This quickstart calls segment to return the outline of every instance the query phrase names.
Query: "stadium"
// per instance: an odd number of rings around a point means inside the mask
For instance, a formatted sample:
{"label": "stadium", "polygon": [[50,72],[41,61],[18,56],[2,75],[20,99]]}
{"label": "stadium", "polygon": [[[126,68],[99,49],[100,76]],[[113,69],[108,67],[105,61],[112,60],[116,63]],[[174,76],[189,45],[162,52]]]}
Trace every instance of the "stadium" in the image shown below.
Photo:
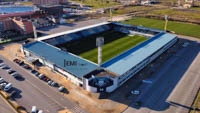
{"label": "stadium", "polygon": [[[114,22],[104,22],[98,24],[59,33],[38,38],[33,42],[26,44],[22,45],[22,51],[25,56],[33,59],[38,60],[43,64],[47,66],[66,77],[74,83],[82,87],[86,90],[90,92],[112,92],[120,86],[154,60],[160,55],[178,41],[176,35],[170,34],[163,31],[144,27],[140,26],[136,26]],[[103,37],[105,41],[101,48],[102,48],[102,58],[100,59],[98,58],[98,52],[96,44],[96,38]],[[99,60],[101,61],[99,64]]]}

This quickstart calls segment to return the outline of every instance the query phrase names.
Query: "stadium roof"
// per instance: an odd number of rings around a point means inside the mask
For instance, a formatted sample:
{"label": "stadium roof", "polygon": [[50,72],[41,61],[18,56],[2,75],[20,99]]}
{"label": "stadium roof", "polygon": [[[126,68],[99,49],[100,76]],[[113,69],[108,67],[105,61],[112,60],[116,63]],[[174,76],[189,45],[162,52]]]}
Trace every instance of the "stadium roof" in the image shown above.
{"label": "stadium roof", "polygon": [[84,27],[78,29],[70,30],[63,32],[50,35],[41,37],[36,39],[39,41],[40,41],[52,38],[64,35],[76,32],[84,30],[91,28],[92,28],[103,25],[109,24],[111,22],[105,22],[97,24]]}
{"label": "stadium roof", "polygon": [[[46,60],[52,63],[66,71],[69,72],[79,78],[81,78],[86,74],[87,74],[92,71],[98,68],[98,65],[92,62],[86,60],[82,58],[67,52],[63,51],[60,49],[43,42],[39,41],[37,41],[23,46],[25,49]],[[77,63],[77,65],[67,66],[64,65],[64,61],[76,61]]]}
{"label": "stadium roof", "polygon": [[127,51],[112,59],[108,61],[103,64],[102,63],[102,68],[103,67],[119,75],[121,75],[123,74],[141,62],[158,50],[165,45],[170,41],[176,37],[175,35],[170,34],[162,32],[162,33],[159,34],[142,43]]}

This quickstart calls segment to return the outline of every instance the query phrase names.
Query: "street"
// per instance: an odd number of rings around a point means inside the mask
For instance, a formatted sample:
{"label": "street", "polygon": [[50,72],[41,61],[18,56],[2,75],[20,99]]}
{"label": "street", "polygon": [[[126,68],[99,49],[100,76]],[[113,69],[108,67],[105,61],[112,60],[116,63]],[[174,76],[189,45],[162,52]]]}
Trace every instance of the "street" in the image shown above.
{"label": "street", "polygon": [[[141,90],[141,95],[135,100],[132,101],[134,102],[123,112],[126,113],[158,113],[156,112],[163,113],[188,113],[188,112],[197,92],[200,85],[198,82],[200,79],[199,75],[200,71],[196,68],[199,67],[199,63],[195,63],[199,60],[194,60],[200,58],[199,52],[200,48],[196,42],[191,42],[189,47],[183,48],[182,48],[173,56],[167,61],[164,64],[158,71],[147,80],[152,80],[152,84],[144,83],[138,88]],[[142,103],[140,107],[135,107],[134,103],[137,99],[138,100]],[[187,78],[187,80],[184,79]],[[193,70],[192,72],[190,71]]]}
{"label": "street", "polygon": [[4,70],[0,69],[0,74],[4,79],[5,80],[12,83],[14,88],[13,89],[17,91],[20,94],[16,96],[16,102],[23,106],[29,111],[31,111],[31,107],[33,106],[37,106],[38,109],[42,110],[46,113],[57,113],[57,112],[66,108],[71,110],[74,113],[88,113],[76,104],[71,101],[63,96],[56,88],[53,88],[47,85],[47,84],[33,76],[31,73],[14,63],[12,62],[0,55],[0,60],[1,58],[4,62],[6,64],[10,67],[15,70],[24,77],[24,80],[16,80],[15,78],[8,74],[6,70]]}

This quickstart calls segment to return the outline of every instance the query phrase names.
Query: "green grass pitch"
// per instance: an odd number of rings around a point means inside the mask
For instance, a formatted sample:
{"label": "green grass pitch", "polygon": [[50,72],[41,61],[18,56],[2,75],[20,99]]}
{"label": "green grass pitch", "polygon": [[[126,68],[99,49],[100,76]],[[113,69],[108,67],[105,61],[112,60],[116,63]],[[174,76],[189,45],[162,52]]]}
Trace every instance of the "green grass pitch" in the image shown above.
{"label": "green grass pitch", "polygon": [[128,36],[125,34],[120,32],[114,31],[108,31],[95,35],[94,35],[87,38],[83,38],[77,41],[75,41],[65,44],[59,46],[67,48],[67,52],[68,51],[75,54],[80,56],[93,62],[97,63],[97,57],[98,53],[96,45],[96,38],[100,36],[104,37],[104,45],[102,51],[102,60],[103,62],[107,61],[112,58],[127,50],[148,39],[149,38],[147,38],[140,36]]}

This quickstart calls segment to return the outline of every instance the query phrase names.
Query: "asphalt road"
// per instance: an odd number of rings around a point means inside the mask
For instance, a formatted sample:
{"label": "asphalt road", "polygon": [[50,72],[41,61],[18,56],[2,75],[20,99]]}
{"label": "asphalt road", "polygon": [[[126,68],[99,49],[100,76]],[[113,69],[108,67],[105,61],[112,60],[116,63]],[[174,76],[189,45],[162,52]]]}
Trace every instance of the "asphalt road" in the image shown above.
{"label": "asphalt road", "polygon": [[13,109],[12,107],[11,109],[11,106],[7,104],[9,103],[5,102],[4,98],[1,96],[0,97],[0,112],[3,113],[16,113]]}
{"label": "asphalt road", "polygon": [[42,110],[46,113],[56,113],[60,110],[62,110],[65,108],[69,109],[74,113],[87,113],[87,111],[86,111],[65,97],[55,88],[53,88],[49,86],[44,82],[40,80],[35,77],[29,72],[21,67],[5,58],[0,55],[0,60],[1,58],[4,62],[6,64],[10,67],[15,70],[24,77],[24,80],[17,80],[13,77],[7,73],[7,71],[0,69],[0,75],[7,81],[12,83],[14,88],[12,89],[15,90],[20,94],[16,96],[16,100],[19,104],[23,106],[29,111],[30,111],[32,106],[37,106],[37,108]]}
{"label": "asphalt road", "polygon": [[[152,81],[152,84],[144,83],[138,88],[141,90],[141,95],[136,99],[132,101],[134,102],[123,112],[126,113],[184,113],[189,111],[190,107],[195,96],[195,91],[192,91],[194,87],[195,87],[199,87],[200,85],[198,82],[199,76],[194,77],[194,75],[199,75],[200,71],[196,68],[199,67],[199,63],[194,65],[194,64],[199,56],[197,56],[199,53],[200,49],[198,45],[194,42],[188,46],[188,47],[180,49],[176,54],[166,61],[164,65],[151,77],[148,79]],[[137,100],[141,101],[141,107],[137,107],[133,104]],[[189,73],[187,72],[193,70],[190,68],[194,68],[195,67],[196,73],[191,76],[191,72]],[[187,77],[189,81],[187,82],[181,82]],[[173,104],[169,103],[170,100],[174,103]],[[180,88],[180,86],[184,86],[184,88]],[[196,92],[197,92],[197,88],[196,88]],[[178,100],[176,101],[172,101],[174,100]]]}

